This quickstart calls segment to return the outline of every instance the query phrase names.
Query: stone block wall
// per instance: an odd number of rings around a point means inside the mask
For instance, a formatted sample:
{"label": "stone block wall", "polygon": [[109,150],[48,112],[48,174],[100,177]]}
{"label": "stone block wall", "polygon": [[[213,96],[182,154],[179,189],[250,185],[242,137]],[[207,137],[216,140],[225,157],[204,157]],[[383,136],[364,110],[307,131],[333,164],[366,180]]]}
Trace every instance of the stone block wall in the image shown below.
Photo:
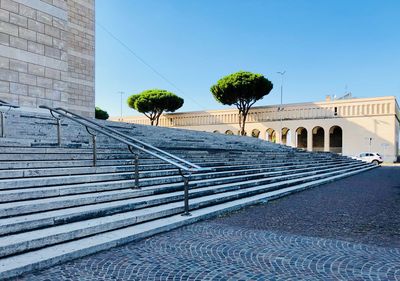
{"label": "stone block wall", "polygon": [[61,106],[87,116],[94,116],[95,96],[94,73],[95,36],[94,9],[94,0],[0,0],[0,98],[25,107],[36,107],[42,104],[53,106]]}

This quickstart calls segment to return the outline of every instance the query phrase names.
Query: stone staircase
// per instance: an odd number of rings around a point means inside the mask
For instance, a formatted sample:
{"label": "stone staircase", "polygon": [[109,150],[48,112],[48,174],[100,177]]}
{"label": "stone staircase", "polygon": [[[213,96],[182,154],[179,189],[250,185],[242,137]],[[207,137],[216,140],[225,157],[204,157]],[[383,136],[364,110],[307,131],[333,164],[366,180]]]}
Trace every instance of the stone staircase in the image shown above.
{"label": "stone staircase", "polygon": [[213,169],[193,174],[189,182],[190,192],[189,200],[191,216],[182,216],[184,196],[182,178],[175,167],[149,155],[139,153],[140,189],[135,189],[133,158],[127,147],[105,136],[98,135],[97,165],[93,167],[91,139],[84,127],[69,120],[62,120],[62,146],[57,145],[55,120],[46,112],[29,112],[21,110],[13,110],[8,113],[5,120],[5,138],[0,139],[0,279],[11,278],[28,271],[47,267],[65,261],[100,251],[200,220],[259,203],[371,169],[375,166],[330,153],[311,153],[247,137],[229,136],[183,130],[116,123],[104,121],[100,123],[163,149],[190,162]]}

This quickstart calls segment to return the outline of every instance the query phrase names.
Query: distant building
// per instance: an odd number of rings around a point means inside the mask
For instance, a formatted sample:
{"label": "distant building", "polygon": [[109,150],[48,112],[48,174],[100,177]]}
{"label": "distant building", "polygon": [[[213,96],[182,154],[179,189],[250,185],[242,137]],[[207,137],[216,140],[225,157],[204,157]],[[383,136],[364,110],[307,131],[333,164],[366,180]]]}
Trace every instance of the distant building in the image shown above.
{"label": "distant building", "polygon": [[[246,135],[290,146],[306,149],[310,151],[329,151],[346,155],[355,155],[365,151],[379,152],[387,162],[395,162],[399,154],[399,125],[400,119],[399,107],[394,96],[385,97],[330,100],[330,98],[323,102],[290,104],[285,104],[280,111],[278,105],[255,107],[250,111],[246,127]],[[238,134],[239,130],[238,121],[238,113],[236,109],[229,109],[225,110],[217,110],[166,114],[161,117],[160,126],[179,128],[228,134]],[[148,119],[143,116],[135,117],[112,118],[110,120],[141,124],[149,124]]]}
{"label": "distant building", "polygon": [[0,99],[22,106],[34,108],[43,104],[51,106],[62,106],[88,116],[94,116],[95,99],[94,90],[94,75],[95,21],[94,0],[0,0]]}

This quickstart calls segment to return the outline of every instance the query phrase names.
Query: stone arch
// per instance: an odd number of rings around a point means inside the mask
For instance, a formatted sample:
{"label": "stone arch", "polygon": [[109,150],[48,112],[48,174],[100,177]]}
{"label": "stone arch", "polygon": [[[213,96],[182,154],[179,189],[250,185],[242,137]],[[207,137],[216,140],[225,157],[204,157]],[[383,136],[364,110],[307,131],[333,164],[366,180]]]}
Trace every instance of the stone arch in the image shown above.
{"label": "stone arch", "polygon": [[260,130],[256,129],[253,129],[251,133],[251,136],[255,138],[259,138],[260,134]]}
{"label": "stone arch", "polygon": [[234,135],[233,131],[229,130],[228,130],[224,132],[226,133],[224,134],[229,135]]}
{"label": "stone arch", "polygon": [[282,135],[281,133],[282,139],[282,144],[286,145],[290,145],[291,137],[291,130],[289,128],[285,127],[283,128],[282,129]]}
{"label": "stone arch", "polygon": [[332,126],[329,131],[329,146],[330,144],[329,151],[332,152],[341,154],[343,150],[343,132],[342,128],[336,125],[334,126]]}
{"label": "stone arch", "polygon": [[266,130],[266,140],[272,142],[274,142],[275,144],[276,140],[276,133],[274,129],[270,128]]}
{"label": "stone arch", "polygon": [[324,142],[325,144],[324,135],[324,130],[322,127],[318,126],[317,126],[312,129],[312,151],[324,151]]}
{"label": "stone arch", "polygon": [[221,133],[217,130],[214,130],[213,133]]}
{"label": "stone arch", "polygon": [[296,129],[296,147],[299,148],[307,149],[307,142],[308,136],[307,131],[304,127],[300,127]]}

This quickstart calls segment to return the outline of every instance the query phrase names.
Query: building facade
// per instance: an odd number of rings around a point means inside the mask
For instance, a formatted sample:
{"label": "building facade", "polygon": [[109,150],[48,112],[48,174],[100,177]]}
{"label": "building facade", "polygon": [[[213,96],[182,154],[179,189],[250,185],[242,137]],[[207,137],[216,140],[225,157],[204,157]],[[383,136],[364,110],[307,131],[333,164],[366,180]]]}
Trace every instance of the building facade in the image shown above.
{"label": "building facade", "polygon": [[94,116],[95,98],[94,70],[95,38],[95,17],[94,0],[0,0],[0,99],[25,107],[35,108],[40,105],[61,106],[87,116]]}
{"label": "building facade", "polygon": [[[294,147],[302,148],[311,151],[329,151],[350,156],[369,151],[381,153],[385,161],[392,162],[396,161],[399,154],[399,122],[400,118],[399,107],[394,96],[386,97],[333,100],[328,99],[323,102],[292,104],[286,104],[282,106],[269,106],[255,107],[250,110],[246,127],[247,136],[256,137],[266,140]],[[160,126],[179,128],[228,134],[238,134],[239,130],[238,121],[238,113],[236,109],[229,109],[225,110],[219,110],[165,114],[160,118]],[[141,124],[149,124],[148,118],[140,116],[119,118],[112,118],[110,120]]]}

